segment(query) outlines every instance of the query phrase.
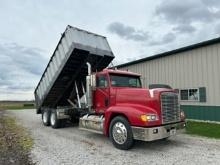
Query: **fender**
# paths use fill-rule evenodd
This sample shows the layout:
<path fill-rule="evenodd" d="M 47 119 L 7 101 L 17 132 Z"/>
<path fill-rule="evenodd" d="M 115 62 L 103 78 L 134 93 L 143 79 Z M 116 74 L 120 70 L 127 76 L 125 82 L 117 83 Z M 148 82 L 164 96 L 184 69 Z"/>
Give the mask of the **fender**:
<path fill-rule="evenodd" d="M 134 104 L 124 103 L 122 104 L 117 104 L 119 105 L 109 107 L 105 112 L 104 131 L 104 133 L 107 137 L 108 135 L 109 126 L 111 121 L 111 120 L 114 116 L 121 115 L 127 118 L 127 119 L 131 126 L 135 126 L 148 127 L 152 125 L 161 125 L 160 120 L 152 122 L 144 122 L 140 120 L 140 115 L 148 113 L 153 113 L 158 115 L 157 111 L 149 107 L 137 104 Z"/>

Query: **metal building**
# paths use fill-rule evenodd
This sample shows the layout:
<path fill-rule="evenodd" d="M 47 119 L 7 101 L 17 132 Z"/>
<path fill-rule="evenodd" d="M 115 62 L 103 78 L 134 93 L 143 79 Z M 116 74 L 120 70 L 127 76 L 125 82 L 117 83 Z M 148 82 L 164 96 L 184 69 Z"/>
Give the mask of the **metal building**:
<path fill-rule="evenodd" d="M 210 40 L 178 49 L 159 54 L 134 61 L 119 65 L 117 68 L 121 69 L 125 69 L 142 74 L 142 80 L 143 86 L 147 87 L 151 84 L 167 84 L 174 88 L 178 90 L 181 106 L 181 107 L 185 112 L 187 118 L 192 119 L 205 120 L 216 121 L 220 121 L 220 38 L 217 38 Z"/>

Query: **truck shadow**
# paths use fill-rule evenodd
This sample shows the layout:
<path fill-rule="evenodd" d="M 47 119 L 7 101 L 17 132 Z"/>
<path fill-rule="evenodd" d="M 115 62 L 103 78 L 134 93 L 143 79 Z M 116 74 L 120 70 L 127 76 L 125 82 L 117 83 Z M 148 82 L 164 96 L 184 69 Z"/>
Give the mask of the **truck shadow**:
<path fill-rule="evenodd" d="M 141 150 L 140 151 L 146 150 L 145 151 L 149 150 L 160 151 L 166 151 L 168 147 L 170 150 L 170 146 L 172 148 L 181 147 L 185 146 L 186 143 L 178 138 L 174 136 L 165 140 L 160 140 L 149 142 L 142 141 L 136 140 L 135 139 L 133 147 L 130 151 L 136 150 L 135 151 Z M 81 130 L 83 133 L 85 138 L 92 142 L 97 141 L 104 143 L 102 144 L 104 145 L 108 145 L 113 147 L 113 146 L 109 138 L 101 134 L 98 134 Z M 66 123 L 65 127 L 68 128 L 78 129 L 78 123 Z M 97 144 L 99 146 L 101 145 L 99 143 L 99 145 Z M 95 142 L 94 145 L 96 145 L 96 144 Z"/>
<path fill-rule="evenodd" d="M 169 138 L 171 139 L 164 140 L 160 140 L 149 142 L 135 140 L 132 149 L 129 151 L 138 151 L 142 152 L 143 150 L 148 151 L 146 150 L 153 151 L 167 151 L 167 149 L 173 148 L 173 149 L 177 148 L 186 147 L 186 143 L 185 142 L 180 140 L 177 138 Z M 102 141 L 103 145 L 108 145 L 114 147 L 109 138 L 101 134 L 91 133 L 92 132 L 87 132 L 84 136 L 88 139 L 92 141 Z M 96 143 L 95 144 L 96 146 Z"/>
<path fill-rule="evenodd" d="M 173 147 L 171 148 L 179 147 L 183 147 L 186 143 L 182 141 L 178 140 L 178 138 L 170 138 L 166 140 L 155 140 L 157 141 L 148 142 L 140 141 L 136 140 L 133 147 L 135 149 L 142 149 L 162 151 L 164 150 L 164 151 L 168 148 Z"/>
<path fill-rule="evenodd" d="M 80 126 L 79 125 L 78 123 L 72 123 L 71 121 L 67 121 L 63 126 L 63 128 L 76 127 Z"/>

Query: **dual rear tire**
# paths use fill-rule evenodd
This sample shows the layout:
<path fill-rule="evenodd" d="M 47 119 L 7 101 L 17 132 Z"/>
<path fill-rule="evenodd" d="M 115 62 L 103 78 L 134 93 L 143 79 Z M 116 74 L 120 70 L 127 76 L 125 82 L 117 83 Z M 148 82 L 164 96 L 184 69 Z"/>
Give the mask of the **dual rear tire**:
<path fill-rule="evenodd" d="M 50 118 L 51 112 L 48 110 L 44 110 L 42 113 L 42 121 L 44 126 L 50 126 Z"/>
<path fill-rule="evenodd" d="M 55 110 L 44 110 L 42 113 L 42 119 L 43 125 L 48 126 L 50 126 L 55 129 L 58 128 L 59 128 L 64 125 L 66 120 L 64 119 L 62 119 L 64 120 L 58 119 L 57 114 Z"/>
<path fill-rule="evenodd" d="M 51 113 L 50 118 L 50 123 L 52 128 L 57 129 L 55 128 L 60 128 L 61 126 L 62 121 L 61 120 L 57 118 L 57 114 L 55 110 L 54 109 Z"/>

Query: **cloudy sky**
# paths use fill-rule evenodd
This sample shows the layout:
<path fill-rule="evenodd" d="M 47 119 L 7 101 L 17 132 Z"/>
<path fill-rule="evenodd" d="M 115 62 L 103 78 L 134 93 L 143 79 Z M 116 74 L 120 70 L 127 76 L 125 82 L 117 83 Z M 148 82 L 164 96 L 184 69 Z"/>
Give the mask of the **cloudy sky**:
<path fill-rule="evenodd" d="M 174 0 L 112 0 L 110 1 L 102 0 L 21 0 L 17 1 L 13 0 L 0 0 L 0 83 L 0 100 L 29 100 L 33 99 L 33 92 L 48 61 L 62 33 L 68 24 L 106 36 L 116 57 L 113 63 L 116 65 L 122 63 L 149 56 L 162 52 L 174 49 L 194 43 L 218 37 L 220 33 L 220 0 L 186 0 L 182 1 Z"/>

